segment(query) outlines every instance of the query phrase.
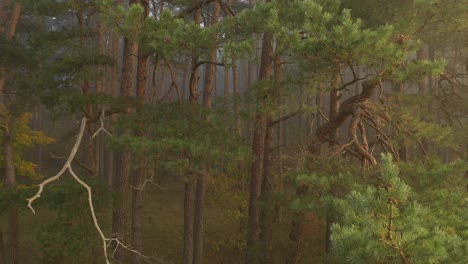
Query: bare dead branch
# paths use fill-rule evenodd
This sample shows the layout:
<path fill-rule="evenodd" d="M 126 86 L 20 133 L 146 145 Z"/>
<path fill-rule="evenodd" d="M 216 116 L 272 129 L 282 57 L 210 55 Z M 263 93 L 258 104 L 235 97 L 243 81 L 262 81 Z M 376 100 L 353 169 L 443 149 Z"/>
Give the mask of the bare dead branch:
<path fill-rule="evenodd" d="M 54 176 L 45 180 L 40 184 L 39 185 L 39 189 L 37 193 L 32 197 L 28 199 L 27 198 L 28 204 L 28 206 L 32 211 L 35 215 L 35 210 L 33 209 L 32 204 L 35 200 L 39 198 L 43 191 L 44 186 L 45 186 L 50 183 L 59 179 L 64 173 L 66 171 L 70 168 L 74 158 L 78 150 L 82 140 L 83 135 L 85 130 L 87 118 L 83 118 L 81 124 L 80 131 L 78 135 L 77 139 L 71 151 L 69 156 L 61 170 Z"/>
<path fill-rule="evenodd" d="M 67 171 L 69 172 L 76 182 L 86 189 L 88 198 L 88 204 L 93 221 L 94 226 L 100 237 L 102 242 L 103 251 L 106 263 L 106 264 L 110 264 L 109 255 L 107 251 L 108 247 L 112 241 L 135 254 L 137 254 L 147 259 L 153 259 L 150 257 L 145 256 L 139 252 L 125 245 L 119 240 L 115 238 L 107 238 L 101 228 L 97 219 L 94 207 L 92 191 L 91 187 L 85 182 L 79 178 L 72 168 L 72 164 L 75 158 L 77 152 L 81 144 L 86 127 L 89 120 L 87 118 L 83 118 L 81 122 L 80 129 L 77 138 L 73 147 L 64 165 L 58 173 L 52 177 L 45 180 L 39 184 L 39 188 L 35 195 L 27 199 L 28 203 L 28 206 L 35 215 L 35 211 L 32 205 L 34 201 L 40 197 L 43 191 L 45 186 L 55 181 L 59 180 L 62 175 Z M 105 129 L 100 130 L 105 132 Z M 105 117 L 103 113 L 102 118 Z"/>
<path fill-rule="evenodd" d="M 106 111 L 102 110 L 101 115 L 99 119 L 100 123 L 100 126 L 98 130 L 92 135 L 92 139 L 93 139 L 101 132 L 103 132 L 112 137 L 112 134 L 105 129 L 104 124 L 105 116 L 105 112 Z"/>

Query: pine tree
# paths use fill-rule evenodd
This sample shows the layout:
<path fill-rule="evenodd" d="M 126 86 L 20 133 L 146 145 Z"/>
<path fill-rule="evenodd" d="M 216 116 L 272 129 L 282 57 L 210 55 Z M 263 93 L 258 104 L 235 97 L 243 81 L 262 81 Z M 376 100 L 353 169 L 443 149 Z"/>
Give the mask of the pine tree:
<path fill-rule="evenodd" d="M 382 157 L 381 171 L 378 185 L 368 186 L 363 191 L 353 191 L 344 198 L 336 200 L 336 206 L 341 214 L 341 218 L 339 222 L 333 225 L 332 230 L 333 252 L 338 262 L 357 263 L 461 263 L 466 262 L 466 234 L 453 232 L 451 227 L 433 215 L 434 207 L 429 204 L 422 205 L 415 199 L 414 190 L 399 178 L 399 169 L 392 161 L 391 155 L 385 153 Z"/>

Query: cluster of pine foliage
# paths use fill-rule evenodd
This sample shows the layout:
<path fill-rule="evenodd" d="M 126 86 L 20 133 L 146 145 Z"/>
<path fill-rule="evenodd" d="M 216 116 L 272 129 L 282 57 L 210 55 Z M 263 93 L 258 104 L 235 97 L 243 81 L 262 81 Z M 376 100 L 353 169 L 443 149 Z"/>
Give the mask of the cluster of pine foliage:
<path fill-rule="evenodd" d="M 468 0 L 294 0 L 237 1 L 230 0 L 0 0 L 0 264 L 37 263 L 247 263 L 468 263 L 468 107 L 468 28 Z"/>

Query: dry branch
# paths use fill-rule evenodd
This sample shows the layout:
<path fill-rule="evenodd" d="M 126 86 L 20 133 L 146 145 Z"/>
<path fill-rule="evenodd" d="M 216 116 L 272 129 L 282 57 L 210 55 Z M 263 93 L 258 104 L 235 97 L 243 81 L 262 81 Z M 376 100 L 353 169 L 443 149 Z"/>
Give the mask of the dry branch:
<path fill-rule="evenodd" d="M 115 238 L 107 238 L 99 225 L 96 215 L 93 202 L 92 190 L 90 186 L 85 182 L 79 178 L 75 172 L 73 171 L 72 164 L 75 158 L 75 156 L 81 144 L 88 120 L 87 118 L 83 118 L 81 122 L 80 130 L 74 145 L 64 165 L 60 171 L 54 176 L 45 180 L 39 184 L 39 189 L 35 195 L 28 199 L 28 206 L 32 211 L 35 215 L 35 211 L 32 205 L 33 202 L 40 197 L 43 191 L 45 186 L 52 182 L 57 181 L 67 170 L 76 181 L 87 190 L 88 200 L 88 204 L 95 229 L 96 229 L 101 239 L 102 243 L 103 251 L 106 262 L 106 264 L 110 264 L 109 255 L 107 249 L 111 242 L 113 242 L 131 252 L 139 255 L 146 259 L 154 259 L 144 255 L 128 246 L 124 245 L 122 242 Z M 103 126 L 104 118 L 105 116 L 103 112 L 100 119 L 101 123 L 101 128 L 97 131 L 99 132 L 103 131 L 110 135 L 110 134 Z"/>

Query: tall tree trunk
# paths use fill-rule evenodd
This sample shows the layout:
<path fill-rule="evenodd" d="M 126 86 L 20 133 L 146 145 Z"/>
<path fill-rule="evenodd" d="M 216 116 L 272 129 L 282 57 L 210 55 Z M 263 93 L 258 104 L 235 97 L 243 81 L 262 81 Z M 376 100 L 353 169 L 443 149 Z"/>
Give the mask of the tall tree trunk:
<path fill-rule="evenodd" d="M 195 179 L 193 174 L 189 173 L 187 178 L 185 179 L 184 194 L 184 239 L 183 264 L 193 264 L 193 239 L 194 217 L 194 209 L 195 189 L 196 185 L 195 183 Z"/>
<path fill-rule="evenodd" d="M 16 177 L 14 165 L 14 150 L 13 146 L 14 142 L 15 124 L 14 116 L 8 120 L 7 129 L 3 129 L 3 135 L 2 139 L 5 171 L 5 188 L 13 192 L 14 192 L 16 188 Z M 6 264 L 15 264 L 19 263 L 18 256 L 18 212 L 16 202 L 12 202 L 8 207 L 8 226 L 7 249 L 7 257 Z"/>
<path fill-rule="evenodd" d="M 258 203 L 261 193 L 261 186 L 263 173 L 265 144 L 265 139 L 267 127 L 268 114 L 265 110 L 268 98 L 268 93 L 261 92 L 258 96 L 258 100 L 256 110 L 254 135 L 252 144 L 253 160 L 251 171 L 251 175 L 249 196 L 248 221 L 247 240 L 246 263 L 247 264 L 255 263 L 256 261 L 254 249 L 258 238 L 258 230 L 259 212 Z M 268 81 L 272 75 L 273 37 L 273 32 L 265 32 L 263 36 L 261 62 L 259 76 L 260 80 L 264 80 Z"/>
<path fill-rule="evenodd" d="M 129 150 L 122 150 L 122 151 L 114 153 L 115 175 L 114 174 L 113 184 L 114 190 L 118 195 L 113 211 L 112 220 L 112 234 L 123 243 L 127 243 L 127 222 L 128 214 L 127 210 L 129 201 L 129 177 L 131 156 Z M 114 243 L 113 248 L 118 247 L 114 256 L 116 260 L 122 263 L 125 263 L 125 251 L 126 250 Z"/>
<path fill-rule="evenodd" d="M 130 150 L 126 147 L 119 152 L 115 154 L 116 158 L 115 167 L 114 184 L 114 188 L 119 197 L 113 209 L 112 228 L 112 233 L 124 243 L 128 242 L 127 241 L 128 208 L 130 191 L 129 187 L 130 169 L 131 155 Z M 134 97 L 135 70 L 135 56 L 138 52 L 138 44 L 133 38 L 125 37 L 124 42 L 122 69 L 121 96 L 128 97 Z M 122 247 L 118 247 L 115 255 L 115 259 L 120 262 L 127 263 L 125 251 Z M 130 0 L 130 5 L 135 4 L 138 0 Z M 131 112 L 131 108 L 128 108 L 124 111 Z M 114 248 L 118 245 L 113 244 Z M 125 132 L 129 134 L 130 130 Z"/>
<path fill-rule="evenodd" d="M 86 144 L 86 152 L 83 156 L 85 157 L 89 176 L 97 176 L 96 167 L 95 145 L 92 136 L 95 130 L 94 128 L 94 124 L 90 123 L 86 128 L 88 133 L 85 138 Z M 89 39 L 85 31 L 87 26 L 85 19 L 86 15 L 84 9 L 77 10 L 78 23 L 81 31 L 80 40 L 82 46 L 89 47 Z M 81 83 L 82 92 L 83 96 L 87 97 L 87 96 L 91 95 L 91 85 L 90 80 L 86 79 Z M 93 105 L 87 102 L 85 109 L 83 109 L 87 116 L 93 117 Z"/>
<path fill-rule="evenodd" d="M 194 241 L 193 245 L 194 249 L 193 264 L 201 264 L 203 261 L 203 247 L 204 227 L 203 223 L 204 215 L 205 191 L 205 180 L 208 164 L 204 164 L 204 168 L 197 176 L 194 212 Z M 206 68 L 205 77 L 205 82 L 203 94 L 203 106 L 207 108 L 212 108 L 212 95 L 216 80 L 216 65 L 209 63 Z M 220 3 L 214 0 L 210 25 L 213 26 L 217 24 L 220 11 Z M 217 48 L 215 47 L 210 52 L 209 60 L 213 63 L 217 61 Z"/>
<path fill-rule="evenodd" d="M 195 218 L 194 216 L 196 181 L 197 174 L 190 172 L 185 180 L 184 195 L 184 239 L 183 260 L 183 264 L 193 264 L 194 248 L 194 222 Z M 191 73 L 189 83 L 189 102 L 192 104 L 197 104 L 199 96 L 198 85 L 199 74 L 198 63 L 198 57 L 193 55 L 191 66 Z M 198 7 L 194 12 L 194 24 L 199 25 L 201 21 L 201 11 Z"/>
<path fill-rule="evenodd" d="M 110 37 L 111 41 L 109 49 L 109 55 L 114 59 L 115 65 L 108 67 L 108 71 L 109 79 L 106 89 L 107 93 L 114 98 L 118 97 L 119 91 L 118 92 L 119 61 L 120 37 L 114 32 L 110 32 Z M 116 159 L 114 151 L 110 149 L 106 149 L 105 166 L 105 172 L 107 180 L 109 186 L 113 186 L 114 184 L 113 182 L 116 174 L 114 165 Z M 113 121 L 114 116 L 109 118 Z"/>
<path fill-rule="evenodd" d="M 274 212 L 275 205 L 271 199 L 273 188 L 273 153 L 272 149 L 274 132 L 274 124 L 271 115 L 269 115 L 266 128 L 265 139 L 263 169 L 262 190 L 261 197 L 264 205 L 260 214 L 260 239 L 262 240 L 263 250 L 262 262 L 266 263 L 270 263 L 273 261 L 271 257 L 271 247 L 273 226 Z M 279 99 L 279 95 L 280 83 L 282 78 L 281 69 L 281 62 L 279 56 L 275 56 L 273 61 L 274 79 L 275 81 L 270 97 L 271 102 L 277 103 Z"/>
<path fill-rule="evenodd" d="M 420 96 L 426 96 L 428 93 L 428 84 L 427 79 L 426 77 L 422 77 L 418 82 L 418 92 Z M 418 61 L 421 61 L 426 59 L 426 55 L 425 48 L 424 46 L 418 50 L 416 55 Z M 429 151 L 430 145 L 429 139 L 423 138 L 421 141 L 423 149 L 426 150 L 422 152 L 424 152 Z M 424 113 L 430 112 L 430 106 L 422 105 L 420 110 Z M 424 119 L 429 120 L 432 116 L 426 114 L 424 118 Z"/>
<path fill-rule="evenodd" d="M 137 251 L 141 253 L 143 249 L 142 239 L 143 221 L 144 196 L 145 190 L 143 185 L 146 177 L 146 170 L 144 166 L 146 162 L 144 156 L 139 158 L 143 160 L 137 161 L 139 163 L 137 171 L 133 177 L 132 200 L 132 220 L 131 224 L 132 230 L 131 234 L 132 242 L 132 247 Z M 145 103 L 145 93 L 147 81 L 147 67 L 148 55 L 146 54 L 141 49 L 138 51 L 137 90 L 138 105 L 137 110 L 138 112 Z M 144 17 L 146 18 L 149 14 L 149 0 L 139 0 L 144 9 Z M 141 254 L 132 254 L 132 264 L 141 264 L 143 260 Z M 144 136 L 143 130 L 144 124 L 139 124 L 140 128 L 137 133 L 137 136 Z"/>
<path fill-rule="evenodd" d="M 88 175 L 93 177 L 97 176 L 97 172 L 96 165 L 97 162 L 96 157 L 96 145 L 92 137 L 95 132 L 95 123 L 91 123 L 86 126 L 87 131 L 86 142 L 87 151 L 85 155 L 87 160 L 86 164 L 88 168 Z M 88 97 L 91 93 L 91 85 L 89 80 L 85 80 L 83 84 L 83 95 Z M 90 116 L 94 116 L 94 112 L 93 105 L 88 103 L 86 106 L 86 113 Z"/>
<path fill-rule="evenodd" d="M 14 192 L 16 188 L 16 177 L 14 165 L 14 145 L 15 125 L 14 110 L 10 109 L 11 118 L 6 123 L 6 129 L 3 129 L 2 143 L 4 159 L 5 173 L 5 188 Z M 18 256 L 18 210 L 14 201 L 8 208 L 8 222 L 7 226 L 8 230 L 7 240 L 6 261 L 7 264 L 15 264 L 19 263 Z M 11 40 L 16 33 L 16 29 L 21 13 L 22 9 L 21 5 L 15 3 L 12 10 L 9 20 L 5 18 L 6 10 L 11 1 L 7 1 L 0 5 L 0 13 L 3 17 L 0 17 L 1 34 L 5 34 L 6 40 Z M 14 100 L 10 100 L 8 95 L 4 93 L 7 70 L 5 67 L 0 67 L 0 94 L 2 97 L 0 101 L 3 103 L 8 103 L 14 106 Z M 5 252 L 0 252 L 1 255 Z"/>
<path fill-rule="evenodd" d="M 18 256 L 19 248 L 19 230 L 18 213 L 18 209 L 16 205 L 11 205 L 9 209 L 8 210 L 8 228 L 9 232 L 8 237 L 8 244 L 7 249 L 8 253 L 7 264 L 18 264 L 19 262 L 19 254 Z"/>
<path fill-rule="evenodd" d="M 102 137 L 97 137 L 95 141 L 95 158 L 96 162 L 95 171 L 96 169 L 95 175 L 100 177 L 104 181 L 106 180 L 104 167 L 105 159 L 105 143 Z M 106 56 L 106 39 L 108 35 L 108 31 L 104 25 L 103 19 L 99 17 L 97 24 L 98 35 L 96 45 L 97 45 L 98 53 L 102 56 Z M 98 66 L 98 74 L 97 78 L 95 82 L 95 90 L 96 94 L 106 94 L 106 80 L 104 77 L 108 67 L 102 66 Z M 103 108 L 99 104 L 97 108 L 99 112 Z"/>
<path fill-rule="evenodd" d="M 238 62 L 236 58 L 232 58 L 232 70 L 233 86 L 234 106 L 234 111 L 236 126 L 236 130 L 239 136 L 243 135 L 242 134 L 242 131 L 240 115 L 240 100 L 239 81 L 239 77 Z"/>
<path fill-rule="evenodd" d="M 401 142 L 398 142 L 400 146 L 398 150 L 398 155 L 399 153 L 400 160 L 405 161 L 409 160 L 410 156 L 409 149 L 407 145 L 407 143 L 404 138 L 399 140 Z M 400 104 L 400 98 L 399 100 L 400 95 L 404 90 L 404 83 L 402 82 L 393 82 L 392 85 L 392 92 L 396 94 L 395 96 L 397 105 L 398 104 Z"/>
<path fill-rule="evenodd" d="M 0 227 L 0 264 L 6 264 L 5 251 L 3 239 L 3 233 Z"/>
<path fill-rule="evenodd" d="M 330 91 L 330 99 L 329 112 L 330 114 L 329 119 L 331 120 L 337 117 L 339 112 L 340 107 L 340 103 L 341 91 Z M 333 207 L 327 208 L 326 223 L 325 247 L 326 253 L 330 253 L 331 249 L 331 226 L 334 220 L 334 216 Z M 334 131 L 330 134 L 330 138 L 335 141 L 338 141 L 338 129 L 334 129 Z M 340 87 L 342 84 L 340 71 L 338 70 L 336 83 L 336 87 Z M 333 143 L 330 143 L 330 147 L 334 145 Z"/>
<path fill-rule="evenodd" d="M 21 14 L 22 8 L 20 4 L 15 3 L 11 14 L 10 19 L 7 23 L 7 28 L 2 28 L 1 27 L 2 31 L 1 33 L 5 34 L 5 36 L 7 40 L 11 40 L 15 34 L 17 25 Z M 4 67 L 0 67 L 0 94 L 4 95 L 3 94 L 4 86 L 5 86 L 6 74 L 6 70 Z M 8 1 L 1 6 L 0 7 L 0 12 L 2 13 L 6 13 L 6 9 L 11 1 Z M 0 17 L 0 21 L 3 22 L 3 17 Z"/>
<path fill-rule="evenodd" d="M 193 254 L 193 264 L 199 264 L 203 263 L 203 243 L 204 227 L 203 223 L 204 217 L 204 211 L 205 189 L 205 179 L 207 171 L 206 168 L 203 171 L 197 174 L 196 185 L 195 199 L 194 214 L 194 239 L 193 246 L 194 250 Z"/>
<path fill-rule="evenodd" d="M 261 240 L 261 246 L 262 263 L 272 263 L 271 254 L 271 248 L 272 232 L 273 218 L 274 208 L 272 204 L 271 197 L 273 189 L 273 185 L 272 183 L 273 179 L 272 174 L 272 153 L 271 149 L 273 141 L 273 124 L 271 118 L 268 118 L 266 128 L 264 143 L 263 173 L 261 189 L 261 199 L 263 202 L 263 206 L 260 212 L 259 221 L 260 230 L 259 237 Z"/>

